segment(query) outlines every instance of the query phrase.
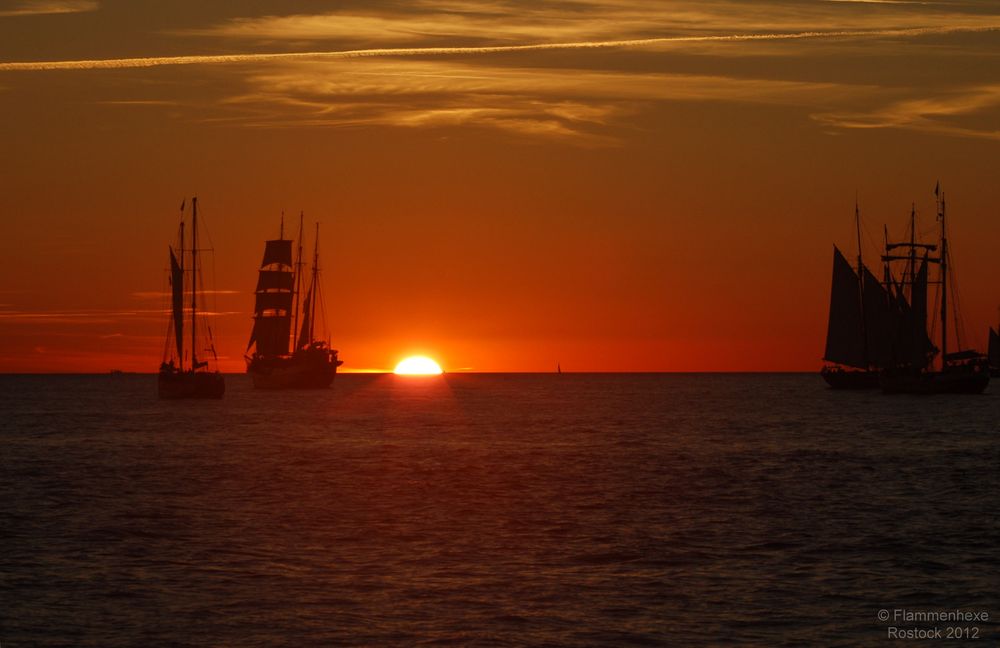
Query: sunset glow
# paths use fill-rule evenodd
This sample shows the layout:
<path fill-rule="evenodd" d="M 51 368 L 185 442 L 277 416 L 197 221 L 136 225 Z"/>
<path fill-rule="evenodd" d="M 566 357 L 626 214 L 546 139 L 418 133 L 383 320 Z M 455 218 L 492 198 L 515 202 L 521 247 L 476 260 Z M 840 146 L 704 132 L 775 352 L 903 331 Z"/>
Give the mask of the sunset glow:
<path fill-rule="evenodd" d="M 339 349 L 343 372 L 386 369 L 385 359 L 415 343 L 430 345 L 451 366 L 487 372 L 550 371 L 557 359 L 575 371 L 814 371 L 824 350 L 831 244 L 855 254 L 854 199 L 861 203 L 863 257 L 878 259 L 886 223 L 890 239 L 904 237 L 914 202 L 919 233 L 934 229 L 934 183 L 948 188 L 950 248 L 961 260 L 962 306 L 969 346 L 984 349 L 989 323 L 996 323 L 1000 188 L 990 173 L 999 148 L 1000 88 L 991 64 L 1000 45 L 1000 9 L 990 3 L 703 1 L 532 2 L 471 0 L 437 3 L 263 1 L 259 3 L 200 2 L 165 13 L 102 0 L 9 3 L 0 10 L 0 111 L 8 160 L 0 203 L 6 228 L 0 251 L 0 370 L 11 372 L 155 372 L 163 346 L 167 314 L 167 243 L 176 237 L 180 200 L 197 194 L 211 249 L 203 267 L 212 294 L 197 307 L 210 325 L 223 372 L 244 372 L 262 240 L 278 236 L 282 211 L 291 236 L 299 210 L 322 225 L 323 275 L 330 348 Z"/>
<path fill-rule="evenodd" d="M 613 645 L 881 645 L 887 639 L 990 640 L 998 631 L 995 580 L 1000 387 L 1000 0 L 0 0 L 0 216 L 0 444 L 0 519 L 5 529 L 3 646 L 65 644 L 79 638 L 93 645 L 396 644 Z"/>
<path fill-rule="evenodd" d="M 394 373 L 398 375 L 439 375 L 443 372 L 439 364 L 432 359 L 425 356 L 411 356 L 399 362 L 394 369 Z"/>

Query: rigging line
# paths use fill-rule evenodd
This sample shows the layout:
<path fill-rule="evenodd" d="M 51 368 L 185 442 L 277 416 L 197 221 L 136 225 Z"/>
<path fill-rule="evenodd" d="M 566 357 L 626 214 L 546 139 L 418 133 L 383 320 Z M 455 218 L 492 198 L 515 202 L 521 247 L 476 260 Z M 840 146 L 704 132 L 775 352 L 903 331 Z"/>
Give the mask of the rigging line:
<path fill-rule="evenodd" d="M 166 362 L 170 359 L 169 357 L 171 345 L 171 341 L 173 325 L 173 317 L 171 316 L 168 321 L 167 329 L 166 334 L 166 340 L 163 351 L 162 362 Z"/>
<path fill-rule="evenodd" d="M 216 313 L 220 312 L 218 304 L 219 296 L 217 288 L 219 284 L 218 283 L 216 268 L 216 257 L 214 253 L 214 245 L 211 241 L 211 237 L 209 236 L 210 245 L 213 245 L 210 249 L 211 265 L 211 284 L 215 289 L 212 293 L 212 310 Z M 218 359 L 212 327 L 208 327 L 211 351 L 217 363 Z M 217 316 L 216 321 L 220 319 Z"/>
<path fill-rule="evenodd" d="M 323 299 L 323 294 L 321 286 L 321 271 L 318 263 L 319 255 L 319 233 L 317 228 L 316 254 L 315 257 L 315 287 L 314 291 L 316 296 L 317 306 L 320 310 L 321 332 L 324 337 L 327 336 L 325 312 L 325 305 Z M 314 336 L 315 338 L 315 331 L 313 331 Z M 312 312 L 315 314 L 315 310 Z"/>
<path fill-rule="evenodd" d="M 210 346 L 209 350 L 211 351 L 213 358 L 217 365 L 218 358 L 214 342 L 214 338 L 213 331 L 211 325 L 206 324 L 207 328 Z"/>
<path fill-rule="evenodd" d="M 169 265 L 165 270 L 166 282 L 167 291 L 165 289 L 161 303 L 162 308 L 171 314 L 168 320 L 166 339 L 163 356 L 163 362 L 167 362 L 170 358 L 170 350 L 172 346 L 176 346 L 175 337 L 173 334 L 175 324 L 173 311 L 172 282 L 172 271 Z M 183 358 L 181 357 L 179 349 L 174 349 L 178 354 L 178 367 L 182 366 Z M 177 230 L 178 241 L 180 241 L 181 235 L 181 225 L 179 224 Z M 183 288 L 184 276 L 181 272 L 181 291 L 183 294 Z M 182 245 L 177 247 L 179 253 L 182 249 Z M 182 257 L 180 262 L 183 263 Z"/>
<path fill-rule="evenodd" d="M 937 233 L 937 229 L 933 222 L 925 228 L 919 230 L 919 235 L 922 240 L 933 239 Z M 920 211 L 917 212 L 918 218 L 918 222 L 920 222 L 919 219 Z"/>
<path fill-rule="evenodd" d="M 208 241 L 208 247 L 201 250 L 210 254 L 211 260 L 211 286 L 218 287 L 216 268 L 216 258 L 214 252 L 214 242 L 207 220 L 204 215 L 205 210 L 202 207 L 202 213 L 203 217 L 201 222 L 202 232 Z M 211 292 L 211 308 L 212 312 L 219 313 L 217 292 Z M 210 346 L 210 350 L 214 356 L 216 352 L 211 328 L 208 324 L 206 319 L 206 324 Z M 202 298 L 204 299 L 205 294 L 202 275 L 199 279 L 201 283 L 202 291 Z"/>
<path fill-rule="evenodd" d="M 207 221 L 203 216 L 201 223 L 202 233 L 208 240 L 208 247 L 199 250 L 210 255 L 211 261 L 211 285 L 217 286 L 216 259 L 214 252 L 214 244 Z M 206 335 L 208 347 L 202 351 L 208 351 L 212 354 L 217 366 L 218 358 L 214 338 L 214 333 L 206 314 L 204 328 Z M 206 293 L 204 286 L 204 278 L 203 274 L 199 274 L 198 279 L 199 287 L 201 291 L 202 301 L 207 294 L 211 294 L 211 312 L 215 313 L 219 313 L 218 302 L 218 296 L 217 292 Z"/>
<path fill-rule="evenodd" d="M 929 339 L 933 341 L 936 337 L 936 327 L 940 310 L 941 290 L 941 284 L 939 280 L 938 282 L 934 282 L 935 287 L 934 294 L 934 304 L 929 319 Z"/>
<path fill-rule="evenodd" d="M 330 342 L 330 333 L 326 317 L 326 309 L 321 286 L 321 282 L 319 279 L 319 274 L 317 274 L 317 284 L 316 291 L 318 304 L 320 309 L 321 329 L 323 336 Z"/>
<path fill-rule="evenodd" d="M 955 334 L 957 345 L 957 350 L 963 350 L 963 339 L 965 338 L 964 321 L 961 314 L 961 297 L 958 288 L 957 273 L 952 261 L 952 255 L 949 249 L 948 256 L 948 263 L 951 271 L 949 274 L 949 286 L 952 296 L 952 306 L 955 323 Z"/>
<path fill-rule="evenodd" d="M 163 353 L 162 362 L 167 362 L 171 344 L 173 337 L 172 333 L 173 327 L 172 294 L 172 287 L 170 284 L 170 271 L 169 268 L 164 271 L 164 274 L 167 279 L 167 286 L 168 290 L 164 292 L 164 296 L 161 303 L 163 309 L 170 313 L 168 321 Z"/>
<path fill-rule="evenodd" d="M 197 277 L 198 283 L 198 289 L 201 293 L 203 299 L 205 295 L 205 283 L 204 276 L 200 272 Z M 208 329 L 208 320 L 207 313 L 205 313 L 208 309 L 203 307 L 202 310 L 201 316 L 205 321 L 205 328 Z M 209 349 L 202 348 L 201 351 L 206 351 Z"/>
<path fill-rule="evenodd" d="M 881 258 L 881 246 L 877 238 L 872 236 L 866 223 L 862 212 L 861 223 L 861 229 L 864 243 L 867 243 L 870 250 L 874 250 L 874 255 L 864 255 L 870 259 L 877 259 Z"/>

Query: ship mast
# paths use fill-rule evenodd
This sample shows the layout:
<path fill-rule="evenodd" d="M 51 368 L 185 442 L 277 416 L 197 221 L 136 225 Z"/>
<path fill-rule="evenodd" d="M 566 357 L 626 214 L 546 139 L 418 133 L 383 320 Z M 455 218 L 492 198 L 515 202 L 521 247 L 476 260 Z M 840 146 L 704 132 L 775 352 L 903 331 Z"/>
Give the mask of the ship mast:
<path fill-rule="evenodd" d="M 177 351 L 178 357 L 178 370 L 183 372 L 183 310 L 181 307 L 179 317 L 175 316 L 176 338 L 178 347 Z M 184 241 L 185 225 L 183 219 L 183 202 L 182 204 L 182 217 L 180 225 L 180 270 L 181 284 L 179 301 L 183 302 L 184 259 Z"/>
<path fill-rule="evenodd" d="M 890 258 L 889 252 L 890 250 L 890 244 L 888 240 L 888 234 L 887 225 L 883 224 L 884 245 L 883 264 L 883 282 L 887 293 L 890 289 L 891 283 Z"/>
<path fill-rule="evenodd" d="M 862 326 L 863 358 L 866 370 L 870 368 L 867 325 L 865 314 L 864 299 L 864 269 L 862 257 L 862 253 L 860 223 L 860 212 L 856 195 L 855 213 L 857 244 L 857 269 L 859 288 L 860 309 Z"/>
<path fill-rule="evenodd" d="M 292 338 L 293 352 L 297 350 L 298 345 L 297 340 L 298 336 L 299 304 L 301 288 L 301 277 L 303 246 L 302 244 L 303 234 L 303 212 L 300 210 L 300 225 L 298 237 L 297 254 L 295 266 L 294 307 L 293 306 L 294 319 L 292 329 Z"/>
<path fill-rule="evenodd" d="M 942 358 L 942 370 L 947 362 L 947 257 L 946 219 L 945 221 L 946 212 L 944 195 L 941 195 L 938 204 L 938 215 L 941 225 L 941 244 L 940 263 L 941 285 L 941 306 L 942 342 L 941 346 Z M 935 190 L 936 198 L 938 195 L 939 184 Z"/>
<path fill-rule="evenodd" d="M 911 204 L 911 223 L 910 254 L 908 272 L 911 286 L 910 299 L 912 305 L 913 281 L 915 280 L 916 266 L 915 216 L 915 204 Z M 904 278 L 904 286 L 906 282 Z"/>
<path fill-rule="evenodd" d="M 193 213 L 192 220 L 192 276 L 191 283 L 192 287 L 191 306 L 192 310 L 191 317 L 191 342 L 192 364 L 192 373 L 197 369 L 196 346 L 196 313 L 197 301 L 196 297 L 197 293 L 197 197 L 192 197 L 192 204 Z"/>
<path fill-rule="evenodd" d="M 310 296 L 310 302 L 314 302 L 316 297 L 316 293 L 318 289 L 318 255 L 319 233 L 319 224 L 317 221 L 315 234 L 314 255 L 311 281 Z M 316 307 L 316 303 L 310 303 L 311 308 L 309 313 L 310 321 L 310 345 L 313 340 L 315 331 L 314 326 Z"/>

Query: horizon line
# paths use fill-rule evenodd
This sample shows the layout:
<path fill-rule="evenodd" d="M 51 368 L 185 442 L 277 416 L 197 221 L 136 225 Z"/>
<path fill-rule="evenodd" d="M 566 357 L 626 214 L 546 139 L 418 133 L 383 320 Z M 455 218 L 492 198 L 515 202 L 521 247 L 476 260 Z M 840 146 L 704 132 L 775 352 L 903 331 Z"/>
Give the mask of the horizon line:
<path fill-rule="evenodd" d="M 805 370 L 601 370 L 565 371 L 560 372 L 552 371 L 453 371 L 444 370 L 441 374 L 408 376 L 404 377 L 427 377 L 457 375 L 587 375 L 603 374 L 605 375 L 670 374 L 819 374 L 819 371 Z M 124 371 L 120 374 L 113 374 L 111 370 L 101 372 L 50 371 L 40 372 L 10 372 L 0 371 L 0 377 L 7 376 L 101 376 L 105 377 L 118 376 L 158 376 L 158 371 Z M 397 375 L 392 370 L 378 371 L 337 371 L 338 376 L 350 375 L 354 376 Z M 226 376 L 235 376 L 248 375 L 244 370 L 237 372 L 219 372 Z"/>

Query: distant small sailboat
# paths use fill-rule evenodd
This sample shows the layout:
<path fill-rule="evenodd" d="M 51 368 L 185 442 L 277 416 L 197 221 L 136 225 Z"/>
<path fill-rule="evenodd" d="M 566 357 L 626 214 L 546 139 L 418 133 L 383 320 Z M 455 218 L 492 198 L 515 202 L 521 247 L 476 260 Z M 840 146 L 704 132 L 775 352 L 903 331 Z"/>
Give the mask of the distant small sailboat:
<path fill-rule="evenodd" d="M 170 332 L 159 371 L 158 380 L 159 397 L 165 399 L 200 398 L 221 398 L 225 390 L 224 378 L 220 372 L 209 368 L 209 362 L 199 358 L 198 348 L 200 339 L 203 343 L 202 350 L 206 350 L 217 367 L 217 358 L 210 327 L 200 327 L 197 312 L 199 287 L 201 283 L 198 264 L 199 250 L 197 240 L 197 198 L 192 198 L 190 293 L 190 363 L 185 362 L 184 348 L 185 246 L 185 228 L 183 220 L 180 225 L 178 254 L 175 255 L 173 247 L 169 248 L 171 297 Z M 184 202 L 181 207 L 183 214 Z"/>
<path fill-rule="evenodd" d="M 562 373 L 561 364 L 557 363 L 557 373 L 560 374 Z"/>

